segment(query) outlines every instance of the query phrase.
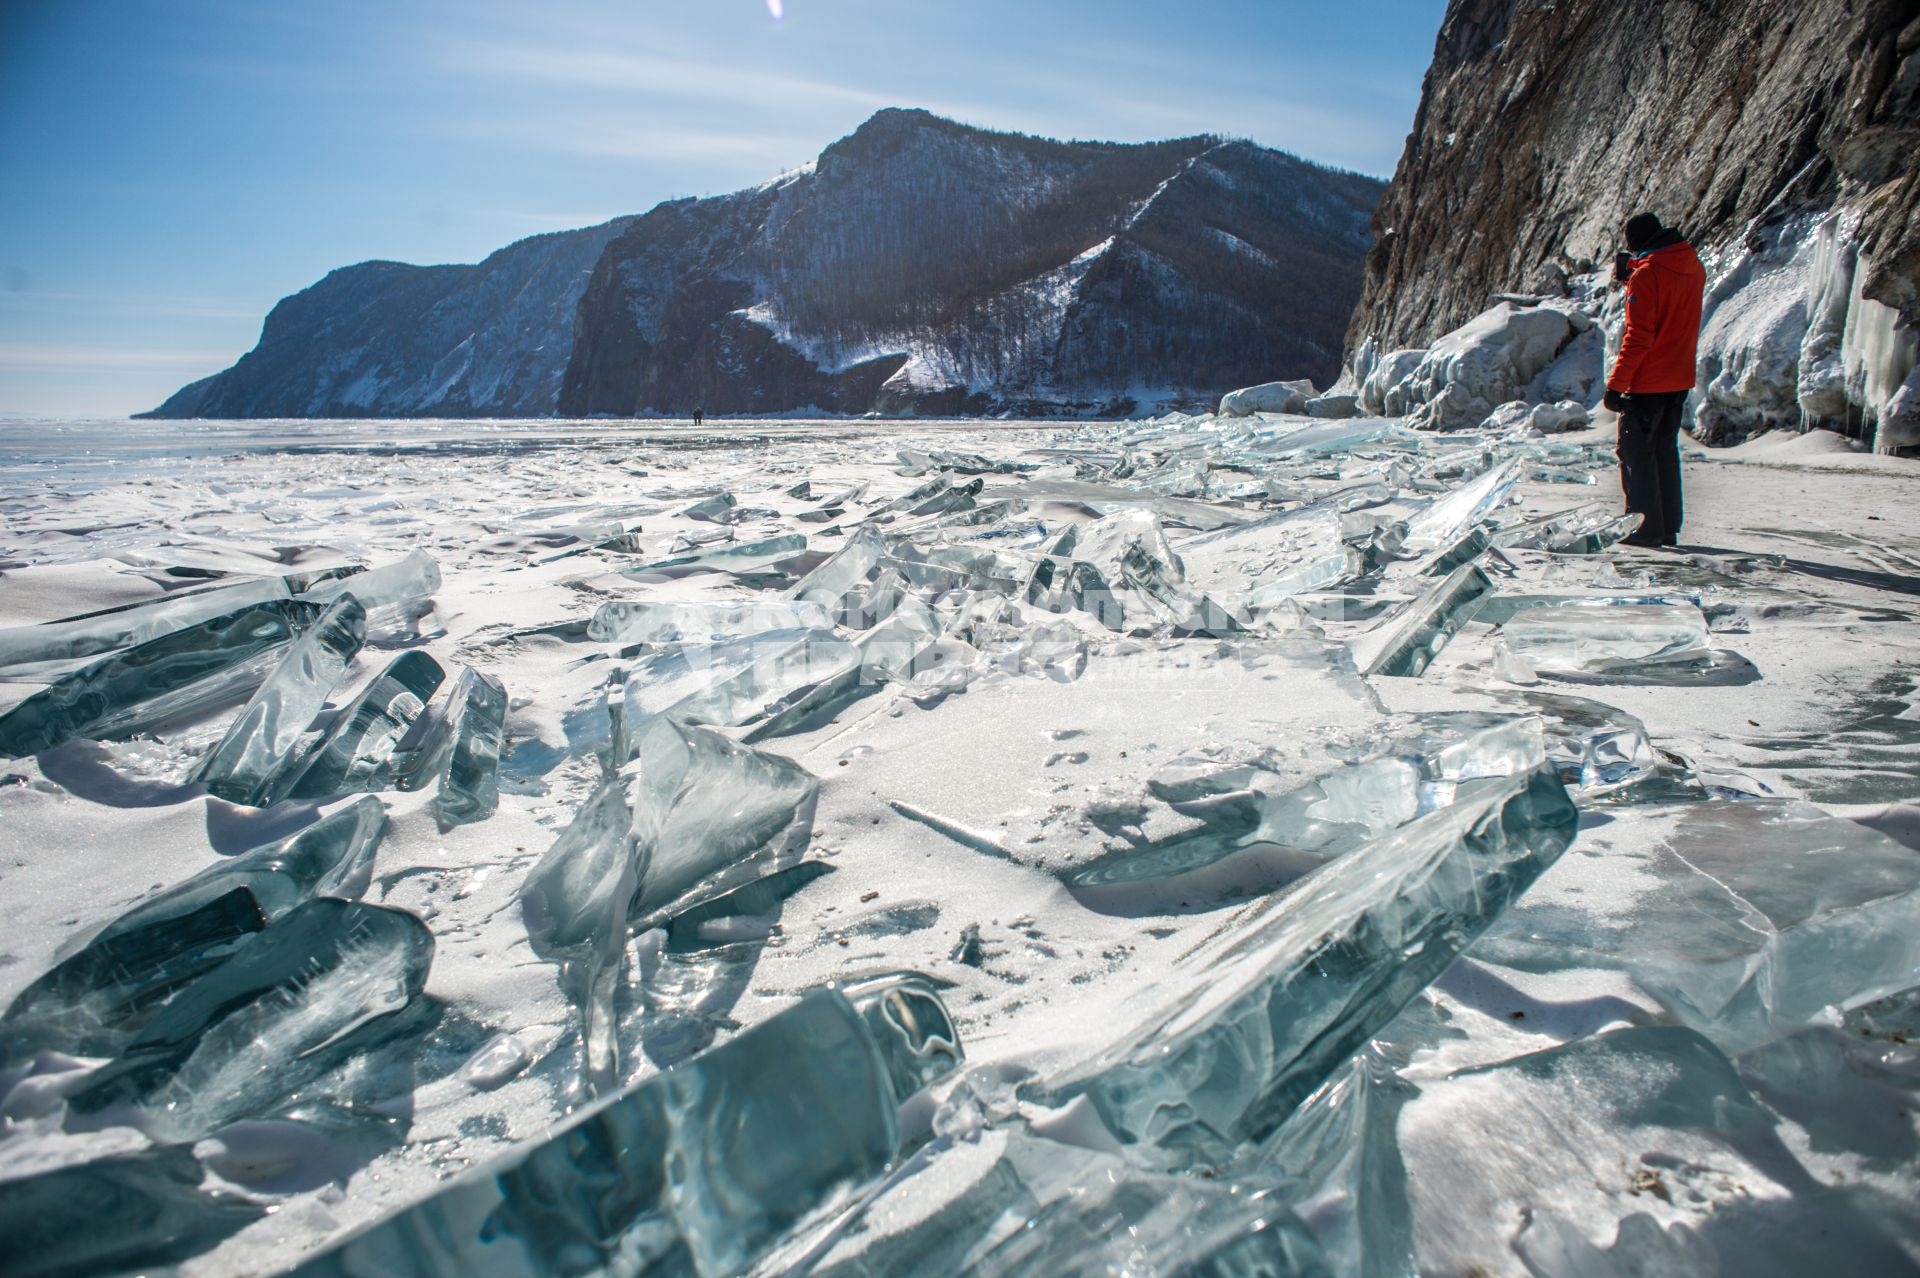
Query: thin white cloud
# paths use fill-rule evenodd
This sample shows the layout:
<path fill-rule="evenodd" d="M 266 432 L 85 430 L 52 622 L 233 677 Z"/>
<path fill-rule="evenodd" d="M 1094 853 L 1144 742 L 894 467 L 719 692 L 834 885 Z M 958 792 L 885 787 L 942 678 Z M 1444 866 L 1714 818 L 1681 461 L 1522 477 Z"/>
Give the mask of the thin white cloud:
<path fill-rule="evenodd" d="M 231 364 L 237 357 L 229 350 L 138 350 L 28 343 L 0 343 L 0 370 L 15 372 L 54 372 L 84 370 L 137 372 L 202 368 L 217 369 Z"/>
<path fill-rule="evenodd" d="M 484 78 L 517 80 L 678 100 L 706 99 L 732 106 L 792 107 L 804 102 L 852 104 L 875 108 L 893 104 L 888 98 L 869 89 L 828 80 L 759 70 L 670 54 L 574 48 L 546 47 L 462 39 L 448 42 L 441 63 L 448 70 Z"/>

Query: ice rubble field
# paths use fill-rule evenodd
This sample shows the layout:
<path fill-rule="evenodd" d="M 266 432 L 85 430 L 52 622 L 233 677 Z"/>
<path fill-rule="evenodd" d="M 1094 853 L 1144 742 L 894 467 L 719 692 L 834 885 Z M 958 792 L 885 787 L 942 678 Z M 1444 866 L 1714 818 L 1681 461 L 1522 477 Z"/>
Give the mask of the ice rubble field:
<path fill-rule="evenodd" d="M 710 431 L 589 424 L 307 423 L 229 427 L 8 427 L 0 441 L 0 924 L 0 1273 L 411 1274 L 1894 1274 L 1920 1268 L 1920 912 L 1919 715 L 1920 467 L 1887 459 L 1842 474 L 1819 440 L 1690 457 L 1687 549 L 1622 549 L 1610 447 L 1600 431 L 1540 438 L 1521 422 L 1443 435 L 1376 418 L 1332 422 L 1259 414 L 1084 427 L 766 422 Z"/>

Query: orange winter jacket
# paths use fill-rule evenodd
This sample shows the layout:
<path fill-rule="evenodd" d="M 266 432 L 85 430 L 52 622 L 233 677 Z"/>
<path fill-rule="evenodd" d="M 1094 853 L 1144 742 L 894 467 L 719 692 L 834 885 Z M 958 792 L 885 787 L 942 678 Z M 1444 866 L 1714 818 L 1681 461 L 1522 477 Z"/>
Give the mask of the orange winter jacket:
<path fill-rule="evenodd" d="M 1634 259 L 1627 286 L 1626 323 L 1619 351 L 1606 383 L 1608 389 L 1625 393 L 1650 393 L 1689 390 L 1696 384 L 1696 348 L 1701 322 L 1705 272 L 1693 248 L 1683 240 L 1647 252 Z"/>

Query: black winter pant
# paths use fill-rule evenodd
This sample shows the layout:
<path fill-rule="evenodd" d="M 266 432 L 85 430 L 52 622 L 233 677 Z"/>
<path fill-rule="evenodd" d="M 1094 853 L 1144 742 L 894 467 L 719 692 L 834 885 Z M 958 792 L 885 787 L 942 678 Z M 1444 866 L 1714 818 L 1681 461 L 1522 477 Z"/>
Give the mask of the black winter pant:
<path fill-rule="evenodd" d="M 1676 544 L 1683 520 L 1682 495 L 1678 442 L 1686 391 L 1632 394 L 1619 421 L 1617 446 L 1627 511 L 1645 516 L 1637 539 L 1668 545 Z"/>

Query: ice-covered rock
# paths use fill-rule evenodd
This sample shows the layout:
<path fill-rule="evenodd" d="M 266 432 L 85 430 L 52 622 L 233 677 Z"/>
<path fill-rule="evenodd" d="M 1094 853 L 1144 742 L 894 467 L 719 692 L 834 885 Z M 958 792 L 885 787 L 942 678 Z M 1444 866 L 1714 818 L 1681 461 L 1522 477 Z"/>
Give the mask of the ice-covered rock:
<path fill-rule="evenodd" d="M 1243 417 L 1260 412 L 1284 414 L 1299 414 L 1307 411 L 1308 400 L 1317 394 L 1311 382 L 1303 379 L 1268 383 L 1231 391 L 1220 400 L 1219 415 L 1225 417 Z"/>
<path fill-rule="evenodd" d="M 1415 406 L 1409 401 L 1406 381 L 1427 356 L 1426 348 L 1396 350 L 1380 357 L 1367 374 L 1361 386 L 1360 404 L 1367 412 L 1376 415 L 1403 416 Z"/>
<path fill-rule="evenodd" d="M 1352 418 L 1360 413 L 1359 397 L 1352 394 L 1335 394 L 1329 393 L 1308 400 L 1304 408 L 1308 415 L 1319 418 L 1336 419 Z"/>
<path fill-rule="evenodd" d="M 1552 403 L 1540 403 L 1531 408 L 1525 419 L 1528 428 L 1542 434 L 1550 434 L 1584 429 L 1591 423 L 1591 416 L 1587 408 L 1575 400 L 1567 399 Z"/>
<path fill-rule="evenodd" d="M 1575 336 L 1593 326 L 1593 321 L 1577 310 L 1544 305 L 1524 307 L 1504 302 L 1436 341 L 1399 385 L 1412 412 L 1425 423 L 1445 430 L 1479 424 L 1497 405 L 1517 397 L 1561 355 Z"/>

